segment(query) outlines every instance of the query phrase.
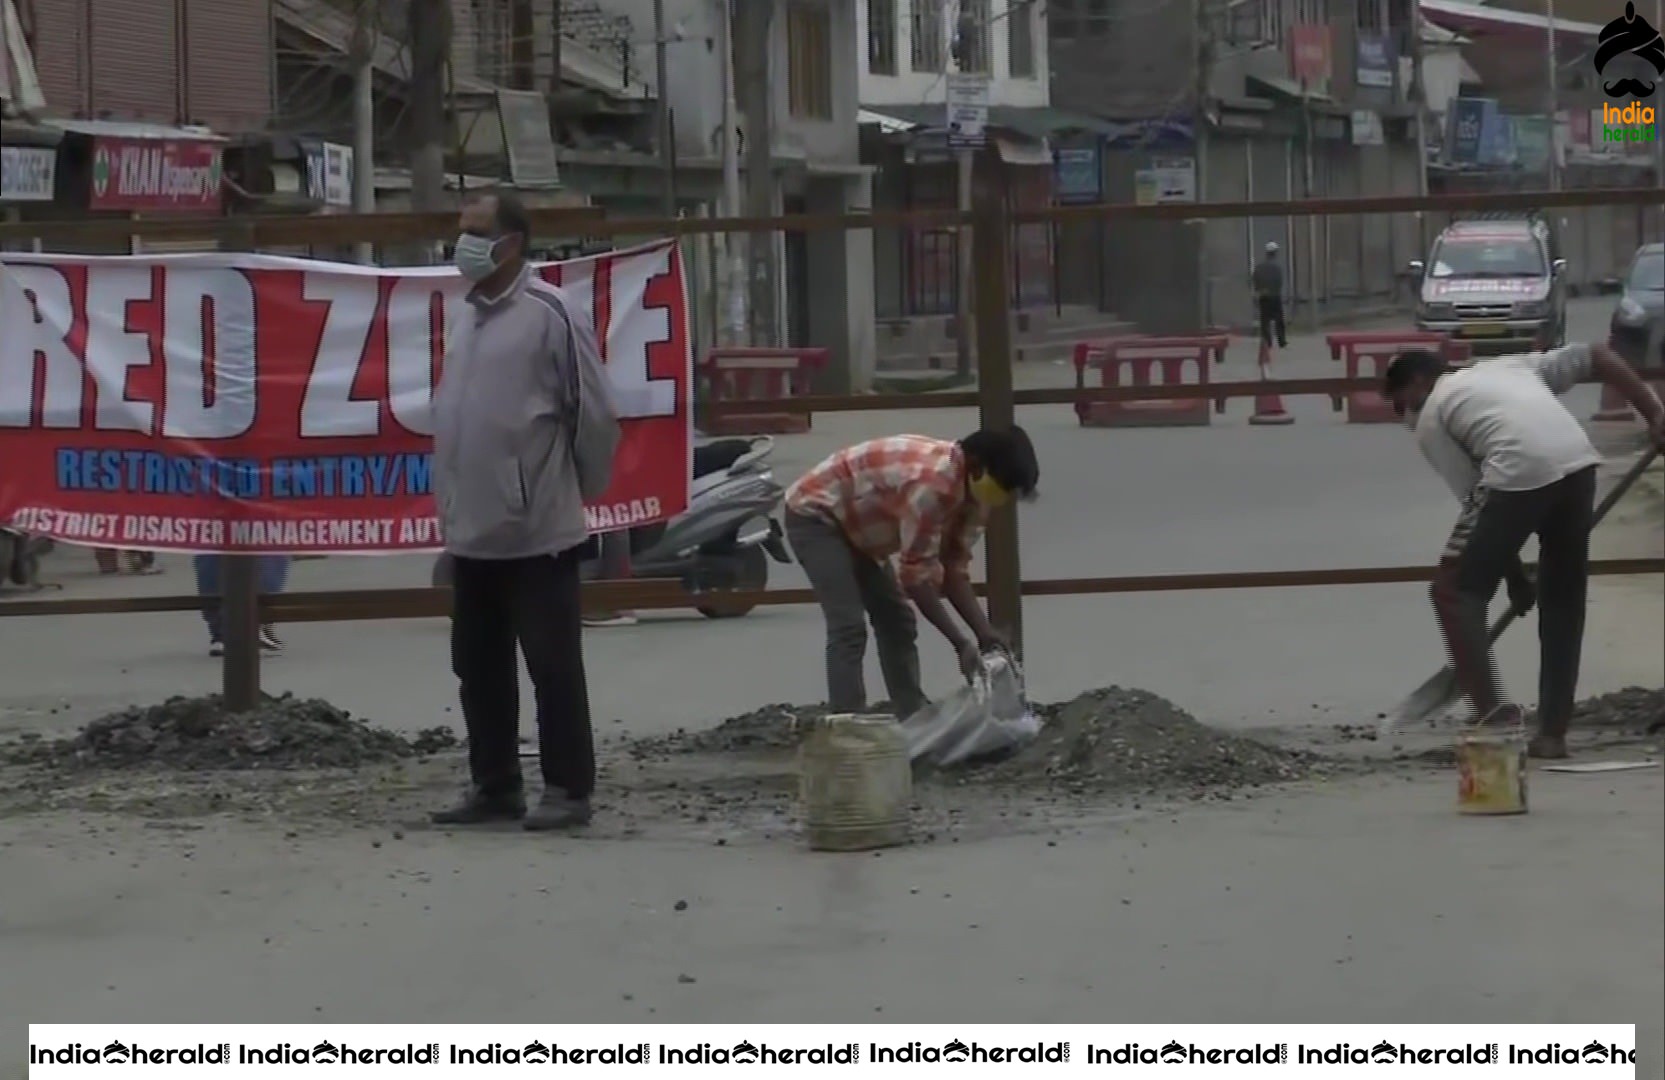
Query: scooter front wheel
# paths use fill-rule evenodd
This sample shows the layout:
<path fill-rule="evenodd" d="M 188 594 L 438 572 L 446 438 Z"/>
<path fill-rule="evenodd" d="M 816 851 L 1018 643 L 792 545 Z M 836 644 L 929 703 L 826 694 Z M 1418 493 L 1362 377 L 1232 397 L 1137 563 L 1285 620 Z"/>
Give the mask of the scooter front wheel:
<path fill-rule="evenodd" d="M 768 577 L 768 557 L 761 546 L 753 546 L 738 553 L 739 566 L 733 589 L 745 591 L 766 589 Z M 708 619 L 738 618 L 748 614 L 757 606 L 753 603 L 725 598 L 726 589 L 708 589 L 696 593 L 696 610 Z"/>

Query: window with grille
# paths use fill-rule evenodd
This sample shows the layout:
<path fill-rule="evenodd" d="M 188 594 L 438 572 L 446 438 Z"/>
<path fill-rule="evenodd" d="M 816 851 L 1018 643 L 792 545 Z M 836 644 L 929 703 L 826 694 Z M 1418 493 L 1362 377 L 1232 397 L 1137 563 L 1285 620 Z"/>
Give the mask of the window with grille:
<path fill-rule="evenodd" d="M 1077 16 L 1077 8 L 1082 0 L 1051 0 L 1046 13 L 1048 36 L 1063 41 L 1071 40 L 1077 36 L 1079 27 Z"/>
<path fill-rule="evenodd" d="M 1081 21 L 1082 36 L 1104 37 L 1109 35 L 1114 20 L 1112 12 L 1111 0 L 1086 0 L 1085 16 Z"/>
<path fill-rule="evenodd" d="M 1260 37 L 1262 41 L 1282 43 L 1284 39 L 1285 19 L 1281 0 L 1261 0 L 1260 19 Z"/>
<path fill-rule="evenodd" d="M 940 73 L 944 71 L 945 0 L 910 0 L 911 68 L 914 72 Z"/>
<path fill-rule="evenodd" d="M 966 32 L 961 47 L 963 51 L 957 60 L 959 71 L 992 74 L 991 23 L 991 9 L 990 0 L 960 0 L 960 14 L 966 25 Z"/>
<path fill-rule="evenodd" d="M 868 0 L 867 19 L 868 51 L 868 70 L 870 74 L 893 76 L 898 74 L 898 51 L 897 47 L 898 19 L 897 0 Z"/>
<path fill-rule="evenodd" d="M 792 3 L 787 10 L 788 72 L 788 103 L 790 115 L 801 118 L 823 120 L 832 120 L 831 21 L 828 9 L 819 3 Z"/>
<path fill-rule="evenodd" d="M 510 84 L 509 72 L 511 54 L 512 22 L 507 0 L 471 0 L 474 64 L 475 74 L 482 81 L 506 86 Z"/>
<path fill-rule="evenodd" d="M 1036 77 L 1033 0 L 1012 0 L 1006 18 L 1008 33 L 1008 66 L 1010 78 L 1032 78 Z"/>

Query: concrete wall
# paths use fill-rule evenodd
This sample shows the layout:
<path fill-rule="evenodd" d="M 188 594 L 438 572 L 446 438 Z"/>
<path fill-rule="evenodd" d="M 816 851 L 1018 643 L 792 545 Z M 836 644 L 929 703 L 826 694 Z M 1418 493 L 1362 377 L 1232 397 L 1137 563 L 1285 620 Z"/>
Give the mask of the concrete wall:
<path fill-rule="evenodd" d="M 944 99 L 945 87 L 941 73 L 912 71 L 910 63 L 913 41 L 910 0 L 892 0 L 897 18 L 896 36 L 897 75 L 877 75 L 870 72 L 867 39 L 871 0 L 856 0 L 856 24 L 859 42 L 859 100 L 866 105 L 912 105 Z M 1012 78 L 1010 67 L 1011 17 L 994 19 L 989 26 L 991 61 L 990 105 L 1020 107 L 1043 107 L 1049 104 L 1049 72 L 1047 38 L 1047 13 L 1045 0 L 1036 0 L 1029 6 L 1033 47 L 1032 77 Z M 997 0 L 996 11 L 1003 5 Z"/>
<path fill-rule="evenodd" d="M 778 154 L 815 161 L 855 164 L 859 159 L 858 94 L 859 56 L 865 56 L 864 36 L 858 34 L 856 11 L 858 0 L 792 0 L 796 3 L 826 6 L 831 15 L 832 116 L 825 121 L 791 116 L 789 106 L 786 4 L 779 6 L 772 24 L 772 63 L 777 76 L 773 79 L 775 139 Z"/>
<path fill-rule="evenodd" d="M 1184 114 L 1190 112 L 1196 47 L 1194 0 L 1155 4 L 1142 0 L 1115 0 L 1110 7 L 1111 21 L 1101 24 L 1075 23 L 1054 13 L 1047 21 L 1052 104 L 1060 108 L 1119 118 L 1142 118 Z"/>

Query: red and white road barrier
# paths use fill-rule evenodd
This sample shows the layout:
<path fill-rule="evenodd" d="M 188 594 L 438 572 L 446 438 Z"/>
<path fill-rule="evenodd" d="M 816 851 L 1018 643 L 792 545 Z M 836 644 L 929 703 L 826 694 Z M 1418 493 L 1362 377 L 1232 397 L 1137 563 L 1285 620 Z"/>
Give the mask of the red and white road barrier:
<path fill-rule="evenodd" d="M 1343 362 L 1347 379 L 1369 378 L 1381 381 L 1395 356 L 1407 350 L 1419 349 L 1441 354 L 1452 366 L 1466 366 L 1471 360 L 1471 351 L 1464 343 L 1453 341 L 1444 334 L 1408 330 L 1402 331 L 1338 332 L 1325 336 L 1333 359 Z M 1398 419 L 1389 403 L 1375 390 L 1351 392 L 1344 397 L 1332 395 L 1332 405 L 1339 412 L 1345 404 L 1348 423 L 1366 424 L 1395 423 Z"/>
<path fill-rule="evenodd" d="M 1210 365 L 1221 361 L 1230 340 L 1225 334 L 1193 337 L 1128 337 L 1080 343 L 1075 348 L 1076 386 L 1086 387 L 1089 367 L 1097 371 L 1100 388 L 1184 385 L 1210 385 Z M 1146 427 L 1207 426 L 1213 421 L 1207 398 L 1117 402 L 1105 401 L 1077 403 L 1076 411 L 1082 425 L 1098 427 Z M 1216 401 L 1216 411 L 1224 411 L 1224 400 Z"/>
<path fill-rule="evenodd" d="M 710 350 L 698 366 L 697 375 L 710 401 L 717 403 L 748 400 L 774 400 L 813 394 L 813 375 L 828 362 L 827 348 L 726 348 Z M 782 412 L 720 415 L 703 420 L 701 426 L 706 435 L 728 436 L 805 433 L 812 428 L 811 414 Z"/>

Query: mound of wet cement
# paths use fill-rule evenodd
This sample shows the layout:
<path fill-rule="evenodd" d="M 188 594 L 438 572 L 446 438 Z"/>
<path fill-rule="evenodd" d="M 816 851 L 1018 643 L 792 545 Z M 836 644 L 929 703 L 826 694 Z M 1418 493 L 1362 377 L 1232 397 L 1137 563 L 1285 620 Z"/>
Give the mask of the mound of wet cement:
<path fill-rule="evenodd" d="M 1210 728 L 1165 699 L 1144 690 L 1111 687 L 1086 693 L 1065 704 L 1041 710 L 1047 721 L 1037 739 L 1010 758 L 967 777 L 1081 793 L 1134 792 L 1158 793 L 1187 789 L 1200 794 L 1289 782 L 1311 775 L 1326 761 L 1315 753 L 1282 748 Z"/>
<path fill-rule="evenodd" d="M 107 769 L 163 768 L 197 770 L 354 768 L 432 753 L 458 745 L 450 729 L 438 728 L 421 731 L 413 738 L 373 726 L 324 701 L 286 695 L 267 699 L 248 713 L 227 713 L 219 696 L 172 698 L 158 705 L 131 707 L 93 721 L 68 739 L 23 741 L 0 749 L 0 757 L 15 763 L 39 763 L 68 768 Z"/>

